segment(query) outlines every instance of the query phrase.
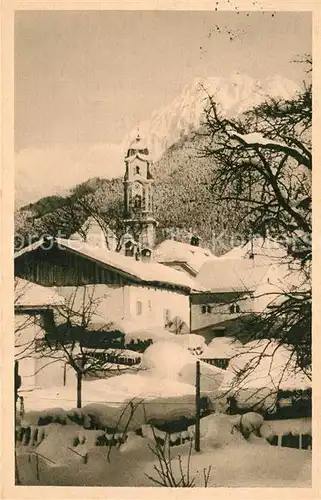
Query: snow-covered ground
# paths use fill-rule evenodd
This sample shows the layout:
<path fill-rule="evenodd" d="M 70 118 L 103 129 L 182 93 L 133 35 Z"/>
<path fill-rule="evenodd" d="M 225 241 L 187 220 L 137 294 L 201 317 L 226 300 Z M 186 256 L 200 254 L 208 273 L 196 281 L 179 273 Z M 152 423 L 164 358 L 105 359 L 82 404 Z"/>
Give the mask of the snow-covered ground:
<path fill-rule="evenodd" d="M 143 398 L 145 402 L 160 397 L 164 402 L 166 398 L 175 398 L 178 404 L 181 397 L 188 396 L 195 397 L 195 378 L 197 358 L 185 348 L 170 342 L 158 342 L 148 347 L 142 357 L 141 370 L 133 373 L 127 373 L 106 379 L 101 379 L 83 382 L 82 393 L 83 406 L 90 403 L 103 403 L 111 405 L 128 401 L 134 398 Z M 23 394 L 26 410 L 37 410 L 55 407 L 59 406 L 67 410 L 76 407 L 76 380 L 73 386 L 55 387 L 48 389 L 37 389 Z M 223 380 L 224 372 L 220 369 L 201 362 L 201 390 L 203 394 L 210 394 L 215 392 Z"/>
<path fill-rule="evenodd" d="M 154 468 L 158 461 L 147 445 L 155 446 L 152 440 L 129 433 L 127 442 L 119 447 L 95 446 L 95 441 L 100 431 L 87 431 L 76 425 L 50 424 L 47 428 L 47 435 L 38 446 L 17 447 L 17 462 L 21 483 L 28 485 L 121 486 L 157 486 L 146 475 L 158 478 Z M 228 416 L 213 416 L 211 425 L 207 425 L 201 441 L 201 453 L 192 450 L 190 462 L 190 478 L 195 477 L 195 486 L 204 486 L 203 477 L 203 469 L 211 468 L 208 487 L 311 487 L 311 451 L 272 447 L 264 439 L 252 437 L 247 441 L 237 431 L 232 433 Z M 186 474 L 190 443 L 171 448 L 172 467 L 175 478 L 179 478 L 179 468 L 178 455 L 181 456 L 183 468 Z M 74 445 L 77 437 L 78 444 Z M 38 453 L 38 460 L 34 453 Z"/>
<path fill-rule="evenodd" d="M 157 397 L 176 397 L 195 394 L 195 388 L 188 384 L 166 380 L 161 380 L 157 378 L 138 374 L 125 374 L 109 378 L 83 382 L 82 393 L 82 398 L 83 406 L 90 403 L 104 403 L 112 406 L 118 403 L 122 403 L 135 397 L 147 400 Z M 61 407 L 67 410 L 74 408 L 76 405 L 76 383 L 74 387 L 54 387 L 50 389 L 38 389 L 24 393 L 24 401 L 26 410 L 43 410 L 47 408 Z"/>
<path fill-rule="evenodd" d="M 266 408 L 273 408 L 279 386 L 284 390 L 303 389 L 311 388 L 311 382 L 305 375 L 293 371 L 288 363 L 292 353 L 284 347 L 278 349 L 275 342 L 264 341 L 254 342 L 242 346 L 228 339 L 216 339 L 207 347 L 202 345 L 203 337 L 197 336 L 180 335 L 176 341 L 159 341 L 149 346 L 141 356 L 142 360 L 139 366 L 132 369 L 124 366 L 123 371 L 115 365 L 117 375 L 108 378 L 83 382 L 82 397 L 83 405 L 98 402 L 108 404 L 122 403 L 133 398 L 142 398 L 146 401 L 155 398 L 178 398 L 188 395 L 192 397 L 195 393 L 196 356 L 189 351 L 196 347 L 201 347 L 205 352 L 200 356 L 206 358 L 208 353 L 214 357 L 231 357 L 228 369 L 224 371 L 200 360 L 201 378 L 201 390 L 206 396 L 219 390 L 222 395 L 235 395 L 239 407 L 246 407 L 263 399 Z M 23 393 L 26 410 L 37 410 L 55 407 L 70 409 L 76 406 L 76 378 L 72 384 L 64 387 L 54 387 L 47 389 L 38 389 Z M 246 375 L 239 380 L 236 375 L 249 361 L 252 367 Z"/>
<path fill-rule="evenodd" d="M 70 410 L 75 408 L 76 386 L 31 391 L 24 394 L 26 411 L 24 426 L 31 426 L 35 444 L 17 447 L 19 475 L 22 484 L 93 486 L 157 486 L 147 476 L 152 476 L 158 479 L 154 467 L 157 463 L 148 445 L 155 445 L 145 424 L 152 419 L 170 420 L 195 416 L 195 370 L 197 358 L 187 348 L 170 341 L 160 341 L 148 347 L 142 356 L 141 371 L 119 375 L 110 378 L 82 382 L 83 414 L 87 415 L 82 427 L 77 424 L 76 412 L 65 413 L 56 409 Z M 201 420 L 201 453 L 196 453 L 193 449 L 190 464 L 190 476 L 195 478 L 195 486 L 204 486 L 203 469 L 211 467 L 208 486 L 219 487 L 311 487 L 311 451 L 271 446 L 265 439 L 252 436 L 246 441 L 236 428 L 237 417 L 217 413 Z M 218 389 L 226 385 L 228 372 L 207 364 L 201 361 L 201 393 L 216 401 Z M 294 421 L 267 421 L 262 424 L 262 436 L 281 435 L 291 431 L 295 434 L 309 434 L 311 430 L 311 418 Z M 172 466 L 175 474 L 179 475 L 178 454 L 186 468 L 191 441 L 171 448 Z M 38 427 L 38 414 L 29 410 L 43 410 L 56 407 L 52 414 L 61 415 L 65 425 L 54 423 Z M 108 440 L 114 427 L 118 433 L 127 433 L 127 442 L 118 446 L 99 446 L 95 444 L 99 436 Z M 132 415 L 131 402 L 142 402 Z M 144 428 L 144 438 L 134 434 L 138 428 Z M 190 437 L 194 434 L 191 426 L 186 434 Z M 90 430 L 90 426 L 101 430 Z M 225 411 L 218 407 L 217 411 Z"/>

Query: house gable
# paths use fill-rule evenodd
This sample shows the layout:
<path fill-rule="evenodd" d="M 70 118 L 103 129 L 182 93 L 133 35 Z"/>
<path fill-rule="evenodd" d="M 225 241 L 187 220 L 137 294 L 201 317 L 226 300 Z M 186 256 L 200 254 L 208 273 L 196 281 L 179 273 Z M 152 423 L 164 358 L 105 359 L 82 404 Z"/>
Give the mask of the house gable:
<path fill-rule="evenodd" d="M 15 260 L 15 274 L 20 277 L 26 279 L 43 286 L 75 286 L 91 284 L 109 284 L 122 286 L 137 282 L 133 277 L 130 277 L 118 270 L 114 270 L 68 249 L 60 249 L 55 243 L 50 249 L 46 250 L 42 247 L 38 247 L 30 252 L 18 256 Z"/>
<path fill-rule="evenodd" d="M 184 273 L 166 267 L 156 263 L 149 263 L 137 262 L 133 259 L 123 256 L 111 251 L 105 251 L 87 244 L 59 238 L 55 239 L 51 238 L 45 241 L 40 240 L 37 244 L 33 244 L 15 254 L 15 275 L 45 286 L 78 286 L 90 284 L 103 284 L 121 286 L 135 284 L 174 291 L 188 295 L 192 289 L 201 290 L 200 286 Z"/>

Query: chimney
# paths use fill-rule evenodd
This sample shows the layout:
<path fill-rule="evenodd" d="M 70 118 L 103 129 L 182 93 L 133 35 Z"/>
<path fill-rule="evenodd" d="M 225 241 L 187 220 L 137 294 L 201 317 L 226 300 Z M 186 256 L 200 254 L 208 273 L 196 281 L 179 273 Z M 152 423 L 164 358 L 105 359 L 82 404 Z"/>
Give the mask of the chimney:
<path fill-rule="evenodd" d="M 133 242 L 129 240 L 125 244 L 125 256 L 129 257 L 133 257 L 134 255 L 134 246 Z"/>
<path fill-rule="evenodd" d="M 198 247 L 200 243 L 200 238 L 198 236 L 194 235 L 191 238 L 190 243 L 192 246 L 196 246 Z"/>
<path fill-rule="evenodd" d="M 144 248 L 141 253 L 141 260 L 144 262 L 149 262 L 151 261 L 152 253 L 150 249 L 148 248 Z"/>

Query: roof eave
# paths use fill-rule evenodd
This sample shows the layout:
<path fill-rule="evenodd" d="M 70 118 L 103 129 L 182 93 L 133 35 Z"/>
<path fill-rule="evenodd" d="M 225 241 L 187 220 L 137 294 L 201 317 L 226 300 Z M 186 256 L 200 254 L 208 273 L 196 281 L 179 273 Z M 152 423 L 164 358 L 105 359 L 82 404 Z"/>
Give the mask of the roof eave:
<path fill-rule="evenodd" d="M 14 307 L 15 310 L 39 310 L 52 309 L 63 306 L 64 305 L 63 301 L 62 303 L 56 304 L 40 304 L 36 305 L 20 304 L 16 304 Z"/>
<path fill-rule="evenodd" d="M 74 254 L 79 255 L 100 265 L 105 268 L 113 269 L 116 272 L 128 279 L 137 283 L 143 284 L 149 286 L 161 286 L 172 287 L 187 291 L 188 294 L 191 289 L 191 287 L 187 285 L 179 284 L 168 281 L 154 280 L 146 280 L 136 275 L 130 273 L 112 265 L 112 264 L 102 262 L 101 260 L 92 256 L 89 256 L 78 249 L 75 249 L 66 244 L 59 238 L 54 240 L 62 247 L 66 250 Z M 37 245 L 33 244 L 23 249 L 19 253 L 15 254 L 15 259 L 26 253 L 31 252 L 35 250 L 40 247 L 43 242 L 43 238 L 37 242 Z"/>

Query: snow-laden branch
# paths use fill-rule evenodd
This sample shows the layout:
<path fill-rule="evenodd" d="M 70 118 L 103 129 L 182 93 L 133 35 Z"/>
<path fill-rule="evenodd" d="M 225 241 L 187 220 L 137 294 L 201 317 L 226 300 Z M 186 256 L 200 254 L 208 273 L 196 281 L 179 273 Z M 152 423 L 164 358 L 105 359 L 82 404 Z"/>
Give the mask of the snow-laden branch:
<path fill-rule="evenodd" d="M 299 164 L 306 166 L 309 170 L 312 169 L 312 156 L 310 152 L 305 148 L 301 150 L 297 147 L 290 146 L 284 142 L 282 142 L 265 137 L 261 133 L 257 132 L 246 134 L 241 134 L 237 132 L 233 131 L 231 134 L 231 138 L 236 140 L 244 146 L 267 149 L 283 153 L 297 160 Z"/>

